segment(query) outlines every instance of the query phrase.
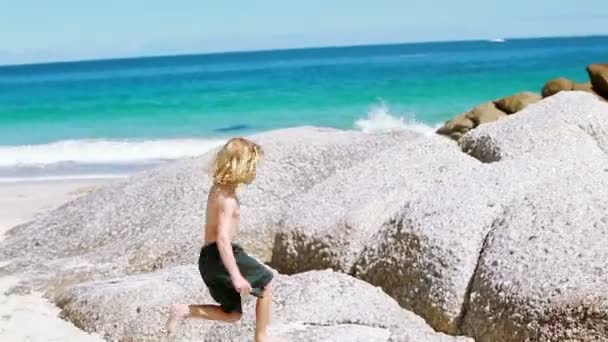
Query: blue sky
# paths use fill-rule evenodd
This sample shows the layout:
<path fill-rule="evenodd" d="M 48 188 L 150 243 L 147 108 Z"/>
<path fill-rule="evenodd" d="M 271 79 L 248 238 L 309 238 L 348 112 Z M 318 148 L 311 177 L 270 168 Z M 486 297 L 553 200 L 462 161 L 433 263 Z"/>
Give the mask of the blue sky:
<path fill-rule="evenodd" d="M 422 1 L 404 0 L 307 0 L 303 1 L 273 0 L 231 0 L 217 1 L 195 0 L 116 0 L 94 1 L 72 0 L 0 0 L 0 64 L 9 64 L 99 58 L 299 47 L 446 40 L 483 39 L 487 38 L 603 34 L 608 34 L 608 0 L 551 1 L 545 0 L 426 0 Z"/>

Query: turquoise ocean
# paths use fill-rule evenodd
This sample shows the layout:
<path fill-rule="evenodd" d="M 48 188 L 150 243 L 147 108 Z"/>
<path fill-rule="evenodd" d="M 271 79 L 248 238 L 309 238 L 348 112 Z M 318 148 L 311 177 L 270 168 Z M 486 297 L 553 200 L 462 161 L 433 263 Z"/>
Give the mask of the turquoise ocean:
<path fill-rule="evenodd" d="M 608 37 L 578 37 L 408 44 L 304 49 L 106 60 L 7 66 L 0 66 L 0 182 L 124 175 L 178 158 L 200 154 L 233 136 L 304 125 L 324 126 L 370 132 L 403 129 L 431 132 L 443 121 L 482 102 L 525 90 L 538 91 L 548 79 L 561 76 L 582 82 L 588 81 L 584 66 L 594 62 L 608 62 Z"/>

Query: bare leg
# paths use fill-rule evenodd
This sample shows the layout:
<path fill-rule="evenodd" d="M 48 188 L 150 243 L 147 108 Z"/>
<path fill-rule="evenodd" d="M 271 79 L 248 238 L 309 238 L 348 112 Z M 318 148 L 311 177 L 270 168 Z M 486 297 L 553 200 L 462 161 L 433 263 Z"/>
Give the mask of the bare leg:
<path fill-rule="evenodd" d="M 271 284 L 268 284 L 265 288 L 263 292 L 263 297 L 257 299 L 256 310 L 256 323 L 255 338 L 255 342 L 263 342 L 267 341 L 266 331 L 267 327 L 270 322 L 270 318 L 272 302 L 272 295 Z"/>
<path fill-rule="evenodd" d="M 228 322 L 236 322 L 241 318 L 242 314 L 237 312 L 231 313 L 227 313 L 222 310 L 220 306 L 216 305 L 197 305 L 177 304 L 172 306 L 170 312 L 170 316 L 166 324 L 167 332 L 171 335 L 175 333 L 178 324 L 187 318 L 195 318 Z"/>

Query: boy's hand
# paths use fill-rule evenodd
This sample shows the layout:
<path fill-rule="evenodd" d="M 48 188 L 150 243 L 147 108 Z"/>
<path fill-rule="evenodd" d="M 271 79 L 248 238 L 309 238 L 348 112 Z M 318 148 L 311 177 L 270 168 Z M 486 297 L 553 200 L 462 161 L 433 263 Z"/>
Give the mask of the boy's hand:
<path fill-rule="evenodd" d="M 249 283 L 245 278 L 240 275 L 232 279 L 233 286 L 238 293 L 243 294 L 248 294 L 250 293 L 252 289 L 250 284 Z"/>

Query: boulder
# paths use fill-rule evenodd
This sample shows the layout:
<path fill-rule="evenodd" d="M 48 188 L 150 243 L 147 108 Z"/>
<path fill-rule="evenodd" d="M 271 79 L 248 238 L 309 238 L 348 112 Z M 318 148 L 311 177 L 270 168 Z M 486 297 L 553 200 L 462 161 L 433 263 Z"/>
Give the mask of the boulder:
<path fill-rule="evenodd" d="M 462 153 L 448 140 L 436 137 L 426 137 L 395 146 L 360 164 L 338 172 L 293 202 L 288 211 L 277 236 L 272 263 L 280 272 L 294 273 L 315 269 L 330 268 L 350 273 L 374 285 L 380 286 L 403 306 L 425 318 L 435 329 L 449 333 L 457 332 L 467 291 L 485 235 L 500 211 L 499 199 L 501 195 L 495 187 L 495 175 L 483 173 L 484 165 Z"/>
<path fill-rule="evenodd" d="M 455 133 L 451 133 L 449 136 L 451 139 L 457 141 L 464 136 L 464 133 L 458 132 L 453 132 Z"/>
<path fill-rule="evenodd" d="M 511 96 L 494 101 L 494 103 L 498 109 L 508 114 L 513 114 L 518 112 L 524 109 L 529 105 L 538 102 L 543 98 L 541 96 L 535 93 L 529 92 L 522 92 Z"/>
<path fill-rule="evenodd" d="M 561 91 L 568 91 L 573 90 L 575 84 L 576 83 L 566 78 L 560 77 L 561 78 L 556 78 L 548 81 L 544 86 L 541 93 L 543 97 L 548 97 L 556 94 Z"/>
<path fill-rule="evenodd" d="M 450 135 L 454 133 L 458 133 L 462 134 L 475 127 L 475 123 L 467 117 L 466 113 L 464 113 L 446 122 L 444 126 L 440 127 L 437 131 L 438 134 L 446 135 Z"/>
<path fill-rule="evenodd" d="M 393 333 L 405 337 L 407 341 L 472 341 L 467 338 L 456 338 L 434 332 L 421 318 L 399 307 L 397 303 L 377 288 L 348 276 L 327 270 L 310 272 L 291 276 L 276 275 L 273 284 L 273 320 L 268 332 L 294 342 L 303 341 L 387 341 Z M 87 331 L 94 331 L 108 339 L 116 341 L 122 338 L 129 338 L 134 341 L 147 340 L 161 341 L 166 340 L 164 326 L 169 306 L 174 303 L 213 303 L 195 267 L 177 266 L 152 273 L 81 284 L 64 290 L 58 297 L 58 302 L 65 317 Z M 245 297 L 244 302 L 244 318 L 235 324 L 230 324 L 197 320 L 188 321 L 180 327 L 175 340 L 239 341 L 252 339 L 254 328 L 254 297 Z"/>
<path fill-rule="evenodd" d="M 446 178 L 439 176 L 424 189 L 405 190 L 401 206 L 371 239 L 355 264 L 353 274 L 357 277 L 382 288 L 404 307 L 419 314 L 436 330 L 452 334 L 458 333 L 468 298 L 468 290 L 484 240 L 494 221 L 498 219 L 502 212 L 503 193 L 496 185 L 498 181 L 496 175 L 485 173 L 483 166 L 465 171 L 445 174 Z"/>
<path fill-rule="evenodd" d="M 13 259 L 12 269 L 16 271 L 30 271 L 32 276 L 49 280 L 39 282 L 47 291 L 86 280 L 114 277 L 129 273 L 146 272 L 173 265 L 190 263 L 196 260 L 200 245 L 209 180 L 203 169 L 212 157 L 212 152 L 201 157 L 183 160 L 148 171 L 79 198 L 30 223 L 14 228 L 5 241 L 0 242 L 0 259 Z M 251 137 L 265 148 L 266 156 L 259 168 L 259 176 L 255 183 L 241 191 L 242 214 L 240 242 L 253 254 L 265 261 L 271 260 L 275 223 L 281 220 L 284 206 L 292 196 L 304 192 L 336 171 L 362 161 L 383 149 L 416 136 L 410 132 L 376 134 L 307 127 L 264 133 Z"/>
<path fill-rule="evenodd" d="M 485 241 L 467 302 L 463 310 L 465 314 L 460 331 L 480 341 L 577 341 L 608 340 L 607 293 L 608 282 L 603 270 L 607 268 L 608 255 L 604 247 L 608 241 L 607 191 L 608 185 L 608 105 L 592 94 L 580 92 L 563 92 L 494 125 L 481 127 L 459 141 L 464 151 L 485 162 L 494 162 L 488 168 L 501 175 L 499 182 L 507 202 L 502 202 L 504 211 L 493 224 Z"/>
<path fill-rule="evenodd" d="M 604 168 L 589 168 L 565 173 L 560 170 L 559 176 L 533 186 L 507 206 L 504 215 L 494 225 L 485 243 L 471 291 L 470 300 L 462 329 L 465 334 L 472 336 L 479 342 L 492 341 L 516 342 L 523 341 L 608 341 L 608 272 L 608 189 L 608 164 L 604 157 Z"/>
<path fill-rule="evenodd" d="M 593 92 L 593 87 L 591 83 L 589 82 L 587 83 L 575 83 L 573 89 L 575 91 L 580 91 Z"/>
<path fill-rule="evenodd" d="M 461 139 L 459 143 L 463 151 L 484 162 L 495 162 L 500 160 L 518 158 L 533 151 L 552 150 L 562 150 L 561 155 L 567 155 L 564 151 L 574 146 L 572 142 L 587 139 L 603 151 L 608 153 L 608 104 L 600 100 L 597 96 L 584 92 L 572 91 L 558 94 L 544 100 L 537 105 L 529 107 L 516 115 L 502 120 L 500 125 L 491 125 L 478 128 Z"/>
<path fill-rule="evenodd" d="M 474 122 L 476 126 L 486 123 L 493 122 L 503 117 L 507 116 L 507 114 L 497 108 L 495 104 L 491 102 L 487 102 L 472 109 L 466 116 Z"/>
<path fill-rule="evenodd" d="M 452 140 L 458 140 L 465 134 L 476 127 L 481 124 L 495 121 L 507 115 L 506 113 L 496 108 L 496 107 L 492 102 L 488 102 L 474 108 L 470 111 L 459 115 L 448 121 L 441 127 L 437 131 L 438 134 L 449 136 Z"/>
<path fill-rule="evenodd" d="M 608 64 L 592 64 L 587 67 L 587 71 L 591 80 L 591 83 L 594 91 L 604 98 L 608 100 Z"/>

